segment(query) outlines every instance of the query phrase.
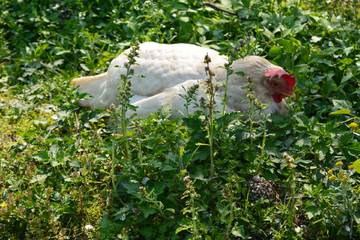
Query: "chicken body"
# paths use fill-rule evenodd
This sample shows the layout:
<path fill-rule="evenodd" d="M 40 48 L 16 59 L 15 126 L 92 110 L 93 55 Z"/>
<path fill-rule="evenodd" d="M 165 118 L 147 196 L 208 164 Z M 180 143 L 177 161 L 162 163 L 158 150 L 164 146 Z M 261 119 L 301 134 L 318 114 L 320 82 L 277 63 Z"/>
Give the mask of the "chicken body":
<path fill-rule="evenodd" d="M 136 111 L 139 118 L 146 118 L 148 114 L 155 112 L 164 105 L 169 104 L 172 110 L 177 110 L 186 114 L 185 101 L 179 94 L 186 94 L 183 88 L 187 89 L 197 83 L 205 80 L 206 76 L 204 58 L 207 53 L 211 59 L 210 68 L 215 74 L 213 82 L 224 82 L 226 78 L 226 70 L 218 67 L 224 65 L 228 61 L 226 57 L 211 49 L 188 44 L 161 44 L 149 42 L 140 44 L 139 57 L 135 58 L 138 64 L 133 66 L 135 76 L 131 76 L 132 87 L 134 95 L 131 99 L 131 104 L 138 107 Z M 251 76 L 254 83 L 255 96 L 262 102 L 269 104 L 263 113 L 268 114 L 275 113 L 284 115 L 288 108 L 283 98 L 294 95 L 293 88 L 296 82 L 295 77 L 290 75 L 281 68 L 272 64 L 265 59 L 257 56 L 248 56 L 233 63 L 231 67 L 235 72 L 243 72 L 245 76 L 235 74 L 229 75 L 228 82 L 227 96 L 232 96 L 227 100 L 225 110 L 229 112 L 234 111 L 247 111 L 249 107 L 249 101 L 239 101 L 246 97 L 247 89 L 241 88 L 247 84 L 247 76 Z M 78 78 L 71 81 L 76 85 L 80 85 L 79 93 L 85 92 L 91 95 L 92 99 L 78 102 L 80 106 L 88 106 L 94 109 L 100 108 L 104 109 L 109 108 L 111 104 L 119 105 L 116 99 L 116 90 L 121 82 L 120 75 L 127 73 L 123 63 L 128 62 L 127 55 L 131 51 L 129 49 L 113 60 L 107 72 L 96 76 Z M 205 94 L 206 86 L 200 85 L 197 96 L 198 99 Z M 180 112 L 173 111 L 171 118 L 178 118 L 183 116 Z M 221 99 L 216 96 L 217 108 L 222 110 Z M 224 95 L 225 89 L 221 87 L 217 94 Z M 189 106 L 189 112 L 195 111 L 194 106 Z M 146 78 L 137 77 L 142 75 Z M 128 115 L 133 114 L 129 111 Z"/>

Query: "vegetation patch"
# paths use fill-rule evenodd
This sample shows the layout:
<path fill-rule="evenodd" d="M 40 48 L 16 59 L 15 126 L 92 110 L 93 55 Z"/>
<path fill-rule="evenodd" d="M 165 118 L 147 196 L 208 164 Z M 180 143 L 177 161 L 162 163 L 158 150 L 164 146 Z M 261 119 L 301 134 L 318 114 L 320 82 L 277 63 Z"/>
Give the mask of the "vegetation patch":
<path fill-rule="evenodd" d="M 215 1 L 212 6 L 196 0 L 126 1 L 28 1 L 3 0 L 0 9 L 0 239 L 278 239 L 360 239 L 359 185 L 360 161 L 360 102 L 359 78 L 360 60 L 360 14 L 358 1 L 280 1 L 267 0 Z M 238 119 L 240 113 L 208 111 L 216 104 L 212 100 L 217 88 L 208 78 L 209 95 L 205 102 L 198 102 L 198 112 L 181 119 L 169 120 L 170 109 L 166 106 L 146 119 L 126 118 L 125 111 L 133 109 L 127 98 L 131 93 L 131 64 L 118 67 L 130 67 L 118 90 L 122 97 L 122 109 L 94 110 L 77 106 L 75 102 L 88 98 L 87 94 L 81 94 L 69 83 L 74 78 L 99 74 L 106 71 L 111 60 L 125 49 L 136 45 L 136 41 L 143 42 L 150 41 L 162 43 L 189 43 L 214 49 L 235 59 L 249 55 L 262 56 L 296 76 L 296 100 L 286 99 L 291 111 L 288 118 L 275 115 L 265 116 L 262 111 L 265 106 L 249 95 L 252 105 L 260 117 L 244 121 Z M 197 89 L 189 89 L 184 99 L 191 103 Z M 251 91 L 251 80 L 247 87 Z"/>

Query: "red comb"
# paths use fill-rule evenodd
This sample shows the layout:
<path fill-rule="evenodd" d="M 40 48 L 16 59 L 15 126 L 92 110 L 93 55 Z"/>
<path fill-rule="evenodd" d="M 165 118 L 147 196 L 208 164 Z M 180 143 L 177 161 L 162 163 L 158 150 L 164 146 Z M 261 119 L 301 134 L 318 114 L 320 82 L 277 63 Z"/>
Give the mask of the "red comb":
<path fill-rule="evenodd" d="M 288 73 L 282 69 L 275 69 L 271 70 L 267 70 L 265 74 L 265 77 L 269 77 L 270 79 L 270 81 L 273 77 L 278 76 L 279 78 L 284 77 L 285 80 L 287 85 L 288 89 L 293 91 L 293 89 L 296 83 L 296 79 L 295 75 L 292 75 Z"/>

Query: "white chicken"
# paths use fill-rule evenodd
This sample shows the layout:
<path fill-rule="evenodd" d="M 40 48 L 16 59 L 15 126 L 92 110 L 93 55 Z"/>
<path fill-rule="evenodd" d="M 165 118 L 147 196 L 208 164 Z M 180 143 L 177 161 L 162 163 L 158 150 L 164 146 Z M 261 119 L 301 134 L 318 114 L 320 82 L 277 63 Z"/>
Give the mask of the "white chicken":
<path fill-rule="evenodd" d="M 185 95 L 183 87 L 188 88 L 199 82 L 204 81 L 206 77 L 204 57 L 207 53 L 211 59 L 210 68 L 215 74 L 213 82 L 224 82 L 226 78 L 226 69 L 218 67 L 228 62 L 227 57 L 220 55 L 216 51 L 203 47 L 187 44 L 162 44 L 148 42 L 140 44 L 139 57 L 135 58 L 138 64 L 133 66 L 135 75 L 130 78 L 134 95 L 131 99 L 131 104 L 138 107 L 136 111 L 139 118 L 146 118 L 148 114 L 155 112 L 168 103 L 173 111 L 170 119 L 184 117 L 179 111 L 186 114 L 185 101 L 179 94 Z M 246 97 L 247 89 L 241 88 L 247 85 L 247 76 L 251 76 L 254 83 L 254 94 L 261 102 L 269 104 L 264 111 L 265 115 L 275 113 L 282 115 L 286 113 L 288 108 L 284 98 L 294 96 L 295 77 L 285 71 L 280 67 L 272 64 L 264 58 L 257 56 L 248 56 L 233 62 L 232 67 L 234 73 L 243 72 L 245 76 L 235 74 L 229 75 L 227 94 L 230 98 L 226 101 L 226 111 L 248 111 L 249 105 L 248 101 L 239 102 Z M 113 60 L 107 72 L 96 76 L 83 77 L 72 80 L 75 85 L 79 85 L 79 93 L 89 93 L 94 98 L 78 102 L 80 106 L 90 106 L 93 110 L 99 108 L 104 109 L 109 108 L 112 103 L 118 106 L 119 102 L 116 99 L 118 86 L 121 82 L 120 75 L 127 73 L 123 63 L 128 62 L 127 55 L 130 51 L 130 48 Z M 206 87 L 201 84 L 198 93 L 198 98 L 205 94 Z M 217 109 L 222 109 L 221 99 L 217 96 Z M 225 91 L 222 86 L 216 94 L 223 96 Z M 195 111 L 194 106 L 189 106 L 189 112 Z M 146 78 L 136 77 L 142 75 Z M 129 116 L 133 113 L 129 111 Z"/>

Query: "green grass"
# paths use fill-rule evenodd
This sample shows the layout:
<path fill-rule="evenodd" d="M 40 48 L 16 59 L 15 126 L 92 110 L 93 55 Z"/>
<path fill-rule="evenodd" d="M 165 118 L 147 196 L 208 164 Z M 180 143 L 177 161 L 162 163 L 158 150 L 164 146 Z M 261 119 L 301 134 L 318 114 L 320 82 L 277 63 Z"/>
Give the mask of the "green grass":
<path fill-rule="evenodd" d="M 214 10 L 195 0 L 129 1 L 25 1 L 3 0 L 0 7 L 0 239 L 223 239 L 358 239 L 360 235 L 359 184 L 360 132 L 358 128 L 360 112 L 359 68 L 360 3 L 356 1 L 232 1 L 215 1 L 216 6 L 238 12 L 237 16 Z M 267 123 L 246 123 L 237 119 L 238 113 L 215 114 L 207 115 L 201 103 L 198 113 L 183 119 L 169 120 L 170 110 L 165 107 L 147 119 L 136 122 L 134 130 L 127 133 L 127 138 L 114 133 L 114 126 L 108 122 L 115 117 L 113 112 L 79 108 L 75 102 L 88 96 L 78 93 L 70 83 L 71 79 L 81 76 L 94 75 L 106 71 L 110 61 L 138 40 L 168 43 L 189 43 L 213 48 L 225 54 L 241 42 L 238 56 L 260 55 L 296 75 L 296 101 L 287 100 L 291 110 L 290 118 L 272 115 Z M 270 198 L 254 199 L 248 181 L 258 174 L 276 185 L 276 193 Z M 191 93 L 187 94 L 188 101 L 192 101 Z"/>

